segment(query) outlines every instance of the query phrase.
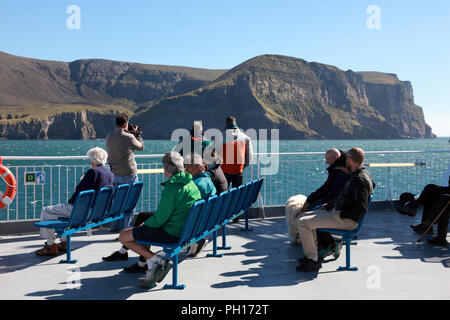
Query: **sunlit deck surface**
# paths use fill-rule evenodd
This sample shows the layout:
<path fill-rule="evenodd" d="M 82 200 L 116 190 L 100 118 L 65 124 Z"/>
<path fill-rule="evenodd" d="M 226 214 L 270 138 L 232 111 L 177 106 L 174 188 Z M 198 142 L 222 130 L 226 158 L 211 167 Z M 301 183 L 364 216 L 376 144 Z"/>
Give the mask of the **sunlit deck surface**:
<path fill-rule="evenodd" d="M 449 248 L 435 247 L 427 243 L 417 244 L 418 235 L 411 230 L 409 225 L 419 223 L 420 214 L 414 219 L 389 210 L 369 212 L 361 231 L 357 245 L 351 248 L 351 263 L 358 267 L 358 271 L 335 271 L 339 266 L 345 264 L 345 252 L 344 247 L 338 260 L 327 259 L 319 273 L 301 273 L 296 271 L 297 259 L 303 256 L 301 247 L 290 247 L 284 217 L 251 220 L 250 225 L 254 231 L 248 232 L 241 231 L 242 223 L 230 225 L 228 229 L 227 244 L 232 246 L 232 250 L 222 250 L 223 258 L 206 257 L 212 250 L 212 241 L 197 258 L 187 258 L 184 253 L 180 253 L 179 283 L 187 285 L 184 290 L 163 289 L 163 285 L 172 281 L 172 271 L 153 289 L 144 290 L 138 286 L 145 275 L 127 274 L 121 269 L 137 261 L 137 254 L 131 253 L 128 261 L 118 262 L 103 262 L 100 257 L 108 255 L 121 247 L 116 240 L 117 235 L 104 230 L 96 230 L 91 238 L 85 232 L 74 235 L 72 256 L 79 261 L 74 265 L 58 263 L 65 255 L 49 258 L 38 257 L 33 252 L 42 247 L 43 241 L 37 234 L 26 234 L 0 237 L 0 299 L 114 299 L 191 300 L 291 300 L 320 299 L 450 299 L 450 257 Z M 70 289 L 75 277 L 68 272 L 67 268 L 79 267 L 80 283 L 79 289 Z M 380 288 L 373 288 L 374 275 L 373 270 L 379 270 Z"/>

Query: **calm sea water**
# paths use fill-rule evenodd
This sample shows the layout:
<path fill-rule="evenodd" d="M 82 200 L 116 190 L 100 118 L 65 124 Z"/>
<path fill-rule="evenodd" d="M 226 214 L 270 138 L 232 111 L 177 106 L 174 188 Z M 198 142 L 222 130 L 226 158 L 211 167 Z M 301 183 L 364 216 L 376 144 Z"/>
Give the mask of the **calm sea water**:
<path fill-rule="evenodd" d="M 391 140 L 285 140 L 280 141 L 279 152 L 321 152 L 331 147 L 335 147 L 341 149 L 348 149 L 355 146 L 361 147 L 364 151 L 392 151 L 415 150 L 425 150 L 429 151 L 442 150 L 450 150 L 449 138 L 441 138 L 432 139 Z M 72 155 L 85 155 L 90 148 L 97 147 L 105 148 L 105 140 L 0 140 L 0 156 L 24 156 L 47 155 L 63 156 Z M 150 140 L 145 141 L 145 150 L 138 154 L 157 154 L 164 153 L 171 149 L 177 143 L 172 141 Z"/>
<path fill-rule="evenodd" d="M 19 187 L 15 201 L 8 209 L 0 210 L 0 220 L 31 219 L 39 218 L 41 207 L 66 201 L 71 195 L 82 174 L 89 169 L 87 160 L 57 161 L 17 161 L 5 160 L 3 164 L 10 167 L 13 173 L 17 174 Z M 381 154 L 367 155 L 365 163 L 409 162 L 422 162 L 424 166 L 392 168 L 368 168 L 377 185 L 374 200 L 385 200 L 391 197 L 395 199 L 403 192 L 419 193 L 425 184 L 432 183 L 441 184 L 444 173 L 450 164 L 450 153 L 393 154 L 395 155 Z M 326 166 L 322 155 L 315 156 L 281 156 L 276 163 L 274 174 L 264 176 L 265 180 L 261 193 L 264 205 L 283 205 L 292 194 L 308 194 L 321 185 L 326 178 Z M 279 152 L 324 152 L 329 148 L 334 147 L 347 150 L 355 145 L 366 151 L 450 151 L 449 138 L 431 139 L 399 140 L 327 140 L 311 141 L 299 140 L 279 141 Z M 34 141 L 2 140 L 0 144 L 0 156 L 76 156 L 85 155 L 90 148 L 97 147 L 105 148 L 105 140 L 66 140 Z M 136 209 L 143 211 L 156 209 L 161 189 L 159 183 L 164 180 L 164 175 L 140 175 L 140 180 L 144 182 L 144 193 Z M 162 154 L 172 149 L 177 143 L 172 141 L 145 140 L 145 150 L 136 154 Z M 46 186 L 24 186 L 22 182 L 25 171 L 46 171 Z M 245 181 L 258 177 L 258 166 L 255 164 L 245 170 Z M 138 164 L 143 168 L 151 168 L 153 163 L 160 163 L 160 159 L 138 159 Z M 0 178 L 0 191 L 4 191 L 6 186 Z M 255 144 L 253 149 L 258 150 Z"/>

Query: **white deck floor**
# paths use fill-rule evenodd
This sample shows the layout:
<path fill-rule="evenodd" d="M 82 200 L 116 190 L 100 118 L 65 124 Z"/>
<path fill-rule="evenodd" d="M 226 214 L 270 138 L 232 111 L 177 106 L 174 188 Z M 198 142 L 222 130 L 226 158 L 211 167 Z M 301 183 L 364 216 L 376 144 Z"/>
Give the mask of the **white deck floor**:
<path fill-rule="evenodd" d="M 44 241 L 35 234 L 0 237 L 0 299 L 110 299 L 197 300 L 290 300 L 319 299 L 450 299 L 450 248 L 434 247 L 426 243 L 416 244 L 418 237 L 408 226 L 419 222 L 419 217 L 410 218 L 391 211 L 377 211 L 368 213 L 357 246 L 352 246 L 352 264 L 360 268 L 357 272 L 335 270 L 346 262 L 344 247 L 338 260 L 325 262 L 319 273 L 296 273 L 297 259 L 302 256 L 301 247 L 290 247 L 284 218 L 258 219 L 249 221 L 253 232 L 241 232 L 241 225 L 230 225 L 226 244 L 233 246 L 231 250 L 221 251 L 225 255 L 221 258 L 206 258 L 206 254 L 212 252 L 212 242 L 197 258 L 186 258 L 184 253 L 180 254 L 179 283 L 187 285 L 184 290 L 163 289 L 163 285 L 171 282 L 172 272 L 155 288 L 148 290 L 140 289 L 139 284 L 144 275 L 126 274 L 121 269 L 137 261 L 137 255 L 131 253 L 128 262 L 103 262 L 100 257 L 108 255 L 120 247 L 116 235 L 105 231 L 94 231 L 93 237 L 87 237 L 85 232 L 73 237 L 73 257 L 79 261 L 74 265 L 57 263 L 66 255 L 50 258 L 37 257 L 33 252 L 41 247 Z M 71 288 L 79 275 L 79 289 Z M 72 273 L 66 268 L 74 268 L 80 273 Z"/>

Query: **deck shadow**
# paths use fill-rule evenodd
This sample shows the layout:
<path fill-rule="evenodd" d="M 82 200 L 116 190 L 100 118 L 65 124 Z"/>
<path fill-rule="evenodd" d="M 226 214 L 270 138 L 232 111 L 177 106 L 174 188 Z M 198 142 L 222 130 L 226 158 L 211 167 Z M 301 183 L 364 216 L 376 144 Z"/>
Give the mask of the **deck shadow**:
<path fill-rule="evenodd" d="M 296 271 L 297 261 L 302 255 L 301 247 L 294 247 L 289 244 L 289 240 L 285 230 L 284 219 L 270 219 L 258 224 L 252 223 L 253 232 L 244 232 L 240 231 L 240 226 L 230 228 L 227 233 L 248 238 L 250 241 L 240 248 L 233 248 L 232 252 L 222 251 L 225 260 L 227 256 L 237 256 L 241 255 L 245 257 L 241 261 L 242 269 L 220 274 L 220 276 L 227 278 L 240 278 L 227 281 L 219 282 L 211 285 L 212 288 L 220 289 L 243 286 L 250 287 L 273 287 L 294 286 L 304 282 L 311 281 L 319 276 L 317 272 L 303 273 Z M 242 248 L 246 250 L 238 250 Z"/>

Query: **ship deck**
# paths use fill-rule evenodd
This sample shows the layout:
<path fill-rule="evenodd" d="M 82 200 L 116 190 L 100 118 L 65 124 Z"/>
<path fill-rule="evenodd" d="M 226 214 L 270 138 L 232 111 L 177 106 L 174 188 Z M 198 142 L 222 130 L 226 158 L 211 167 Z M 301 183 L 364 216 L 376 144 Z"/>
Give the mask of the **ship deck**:
<path fill-rule="evenodd" d="M 103 262 L 101 258 L 120 248 L 116 234 L 105 230 L 95 230 L 91 238 L 84 232 L 73 236 L 73 257 L 79 261 L 74 265 L 58 263 L 65 255 L 48 258 L 36 256 L 33 252 L 42 247 L 44 240 L 39 238 L 38 233 L 0 236 L 0 299 L 38 299 L 42 300 L 73 299 L 201 300 L 291 300 L 330 299 L 450 299 L 449 269 L 450 263 L 450 253 L 448 247 L 436 247 L 427 243 L 417 244 L 418 235 L 413 233 L 408 225 L 418 223 L 421 217 L 408 217 L 389 210 L 376 210 L 368 213 L 356 246 L 351 247 L 351 263 L 359 268 L 357 272 L 335 270 L 346 262 L 344 247 L 338 260 L 327 259 L 318 273 L 296 273 L 297 259 L 302 257 L 301 247 L 290 246 L 284 218 L 280 217 L 250 220 L 251 232 L 241 230 L 241 223 L 228 226 L 227 244 L 232 246 L 231 250 L 222 250 L 222 258 L 206 257 L 212 250 L 211 241 L 198 257 L 189 258 L 181 252 L 178 277 L 179 283 L 187 285 L 184 290 L 164 289 L 163 285 L 172 281 L 172 271 L 153 289 L 143 289 L 138 286 L 145 275 L 125 274 L 122 268 L 137 261 L 137 255 L 131 253 L 128 261 L 116 262 Z"/>

